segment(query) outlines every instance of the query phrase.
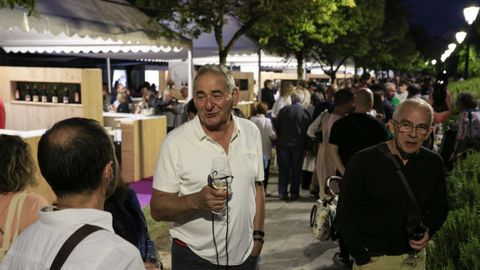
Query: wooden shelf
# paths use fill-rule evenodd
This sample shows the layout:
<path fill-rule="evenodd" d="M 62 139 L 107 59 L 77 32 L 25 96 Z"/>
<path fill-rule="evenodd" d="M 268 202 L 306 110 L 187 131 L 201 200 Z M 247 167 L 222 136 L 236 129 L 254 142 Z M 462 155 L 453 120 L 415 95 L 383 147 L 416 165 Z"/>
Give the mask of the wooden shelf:
<path fill-rule="evenodd" d="M 15 104 L 26 105 L 36 106 L 59 107 L 73 107 L 82 108 L 82 104 L 74 103 L 66 103 L 68 104 L 63 103 L 59 103 L 43 102 L 22 101 L 20 101 L 14 100 L 16 101 L 11 101 L 11 104 Z"/>
<path fill-rule="evenodd" d="M 7 129 L 26 131 L 31 130 L 48 128 L 57 122 L 64 119 L 74 117 L 82 117 L 94 119 L 103 124 L 102 110 L 102 77 L 100 69 L 57 68 L 25 67 L 12 67 L 2 66 L 0 69 L 0 95 L 4 100 L 7 117 Z M 18 83 L 33 82 L 40 86 L 42 83 L 67 84 L 77 84 L 81 93 L 81 103 L 70 103 L 64 104 L 59 94 L 59 103 L 26 101 L 22 100 L 15 100 L 15 90 Z"/>

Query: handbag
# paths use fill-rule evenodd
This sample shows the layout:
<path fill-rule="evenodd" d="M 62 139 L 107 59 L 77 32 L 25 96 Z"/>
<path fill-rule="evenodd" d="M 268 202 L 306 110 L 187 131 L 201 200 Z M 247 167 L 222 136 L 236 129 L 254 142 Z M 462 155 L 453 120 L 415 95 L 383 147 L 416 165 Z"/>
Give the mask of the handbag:
<path fill-rule="evenodd" d="M 23 207 L 24 202 L 28 194 L 21 192 L 14 195 L 11 200 L 8 209 L 7 215 L 5 221 L 4 228 L 2 245 L 0 247 L 0 263 L 3 258 L 8 250 L 11 244 L 18 234 L 20 229 L 20 219 Z M 13 229 L 13 221 L 16 216 L 16 225 Z"/>
<path fill-rule="evenodd" d="M 313 138 L 307 136 L 306 145 L 306 151 L 310 153 L 314 156 L 317 156 L 318 150 L 320 144 L 323 143 L 323 122 L 326 114 L 328 114 L 328 111 L 325 111 L 321 113 L 320 117 L 320 121 L 317 127 L 317 131 L 314 133 L 315 137 Z"/>
<path fill-rule="evenodd" d="M 312 229 L 312 234 L 314 238 L 323 241 L 332 240 L 336 240 L 336 229 L 334 225 L 334 221 L 336 213 L 336 209 L 338 201 L 338 195 L 335 194 L 330 187 L 331 181 L 335 181 L 339 182 L 341 179 L 341 177 L 336 176 L 332 176 L 327 179 L 327 190 L 329 193 L 325 198 L 321 198 L 315 202 L 312 208 L 310 215 L 310 226 Z"/>

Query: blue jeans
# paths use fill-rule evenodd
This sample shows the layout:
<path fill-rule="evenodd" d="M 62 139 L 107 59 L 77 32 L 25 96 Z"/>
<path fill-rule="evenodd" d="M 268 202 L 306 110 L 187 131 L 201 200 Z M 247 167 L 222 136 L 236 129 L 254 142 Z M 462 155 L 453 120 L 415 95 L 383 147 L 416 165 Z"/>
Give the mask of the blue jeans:
<path fill-rule="evenodd" d="M 289 181 L 290 178 L 290 195 L 294 197 L 298 197 L 299 193 L 302 175 L 302 166 L 304 154 L 304 149 L 302 148 L 291 146 L 281 147 L 283 146 L 277 146 L 277 160 L 278 164 L 279 176 L 278 192 L 280 197 L 287 197 L 288 194 L 287 190 Z"/>
<path fill-rule="evenodd" d="M 272 160 L 265 158 L 267 157 L 263 157 L 264 173 L 264 179 L 263 183 L 265 192 L 267 191 L 267 188 L 269 179 L 270 161 Z"/>

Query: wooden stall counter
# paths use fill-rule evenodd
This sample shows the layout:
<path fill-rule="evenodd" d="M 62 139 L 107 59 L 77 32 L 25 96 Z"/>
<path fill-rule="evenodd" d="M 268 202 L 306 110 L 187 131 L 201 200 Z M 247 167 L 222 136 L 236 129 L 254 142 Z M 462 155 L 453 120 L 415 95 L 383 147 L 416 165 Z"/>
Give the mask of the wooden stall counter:
<path fill-rule="evenodd" d="M 240 109 L 247 119 L 249 119 L 251 115 L 251 110 L 252 104 L 255 102 L 251 101 L 240 101 L 236 106 L 236 108 Z"/>
<path fill-rule="evenodd" d="M 41 174 L 38 165 L 37 157 L 38 147 L 38 143 L 41 136 L 45 133 L 46 129 L 33 130 L 29 131 L 20 131 L 14 130 L 0 129 L 0 134 L 10 135 L 14 136 L 15 135 L 21 137 L 26 143 L 30 145 L 32 157 L 34 161 L 36 169 L 35 175 L 38 185 L 34 187 L 30 187 L 26 190 L 34 192 L 44 197 L 48 202 L 52 203 L 56 200 L 56 196 L 46 181 Z"/>
<path fill-rule="evenodd" d="M 166 116 L 150 116 L 120 113 L 103 113 L 104 122 L 107 129 L 120 129 L 120 132 L 112 132 L 117 134 L 116 139 L 121 141 L 121 170 L 124 181 L 129 183 L 143 179 L 152 176 L 154 172 L 161 144 L 165 138 L 167 132 L 166 123 Z"/>

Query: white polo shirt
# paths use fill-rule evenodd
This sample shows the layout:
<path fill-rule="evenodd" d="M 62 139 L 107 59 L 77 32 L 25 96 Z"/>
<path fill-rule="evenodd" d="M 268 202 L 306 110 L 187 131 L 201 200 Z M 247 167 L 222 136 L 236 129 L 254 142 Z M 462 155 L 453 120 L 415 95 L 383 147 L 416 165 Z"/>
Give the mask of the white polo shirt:
<path fill-rule="evenodd" d="M 144 264 L 138 249 L 130 243 L 114 233 L 112 226 L 112 215 L 104 210 L 85 209 L 66 209 L 55 211 L 40 211 L 40 220 L 31 225 L 16 238 L 0 266 L 1 270 L 49 269 L 54 259 L 64 242 L 79 228 L 85 224 L 96 225 L 104 229 L 95 232 L 83 239 L 74 249 L 63 265 L 62 270 L 96 269 L 100 270 L 109 269 L 144 269 Z"/>
<path fill-rule="evenodd" d="M 253 221 L 256 210 L 255 198 L 256 192 L 255 181 L 264 181 L 261 137 L 258 128 L 251 121 L 233 116 L 234 130 L 227 155 L 222 146 L 214 141 L 205 134 L 198 117 L 173 130 L 166 138 L 162 145 L 153 183 L 154 188 L 163 192 L 176 193 L 180 196 L 191 194 L 200 191 L 207 183 L 207 178 L 210 172 L 213 158 L 223 156 L 228 157 L 233 177 L 234 177 L 231 185 L 232 195 L 228 203 L 229 207 L 229 220 L 228 243 L 229 265 L 238 265 L 244 262 L 249 256 L 253 247 Z M 176 238 L 186 243 L 194 253 L 216 265 L 216 254 L 213 239 L 211 211 L 199 211 L 187 220 L 173 223 L 170 232 L 172 238 Z M 219 261 L 222 266 L 226 264 L 225 240 L 226 230 L 226 221 L 216 221 L 214 225 L 216 242 L 219 253 Z"/>

